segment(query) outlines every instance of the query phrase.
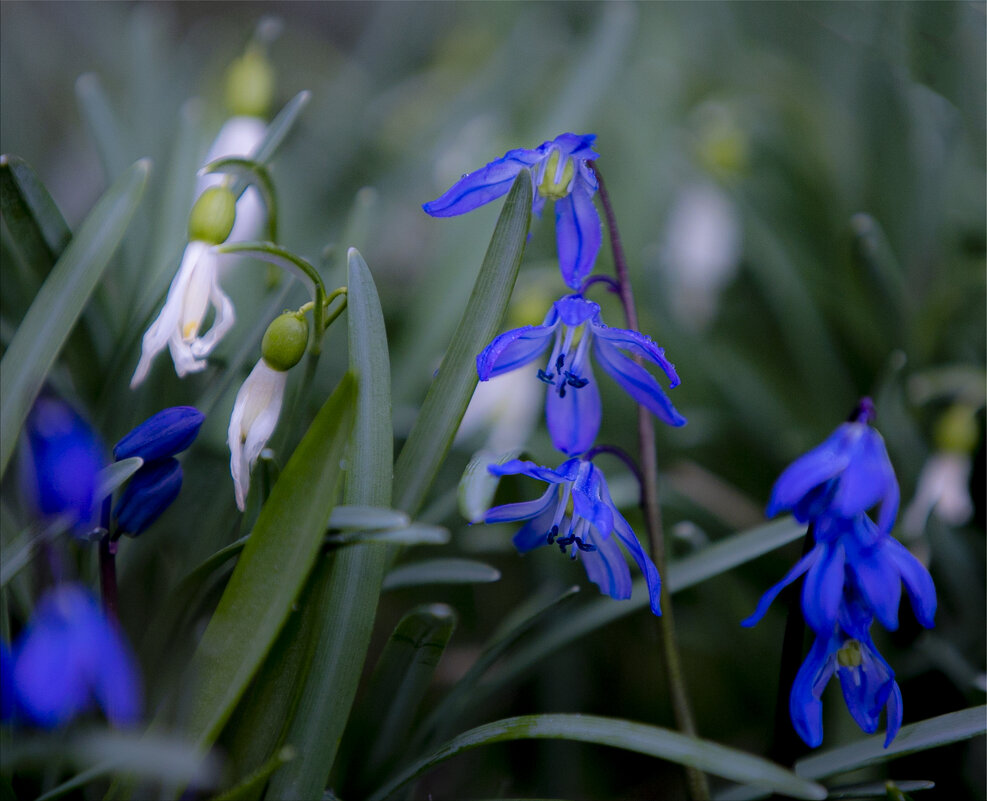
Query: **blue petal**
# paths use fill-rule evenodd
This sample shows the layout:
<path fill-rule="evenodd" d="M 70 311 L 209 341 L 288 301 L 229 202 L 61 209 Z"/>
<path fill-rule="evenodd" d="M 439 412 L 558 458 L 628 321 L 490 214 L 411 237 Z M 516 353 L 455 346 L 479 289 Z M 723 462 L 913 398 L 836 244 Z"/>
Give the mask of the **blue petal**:
<path fill-rule="evenodd" d="M 656 380 L 648 371 L 625 356 L 613 345 L 594 336 L 593 346 L 595 355 L 600 364 L 606 371 L 635 401 L 644 406 L 666 424 L 677 427 L 684 425 L 687 421 L 675 408 Z"/>
<path fill-rule="evenodd" d="M 554 302 L 553 309 L 563 324 L 570 327 L 575 327 L 581 325 L 597 316 L 601 310 L 598 304 L 585 298 L 577 293 L 565 296 Z"/>
<path fill-rule="evenodd" d="M 182 470 L 178 461 L 172 457 L 156 461 L 150 462 L 142 466 L 130 480 L 115 508 L 113 513 L 121 532 L 136 536 L 140 534 L 156 521 L 178 496 L 182 483 Z"/>
<path fill-rule="evenodd" d="M 859 727 L 867 733 L 874 733 L 878 728 L 880 715 L 892 691 L 894 673 L 873 646 L 868 637 L 860 642 L 861 665 L 854 667 L 838 666 L 837 671 L 847 707 Z"/>
<path fill-rule="evenodd" d="M 658 346 L 651 338 L 641 333 L 625 329 L 615 328 L 597 322 L 592 325 L 593 336 L 617 347 L 628 351 L 633 355 L 639 356 L 656 364 L 664 371 L 670 382 L 670 388 L 674 388 L 679 385 L 680 381 L 674 366 L 665 356 L 664 350 Z"/>
<path fill-rule="evenodd" d="M 593 551 L 578 551 L 579 557 L 583 562 L 588 578 L 600 588 L 601 593 L 618 600 L 631 598 L 632 582 L 629 568 L 615 537 L 597 537 L 589 536 L 588 541 L 597 548 Z"/>
<path fill-rule="evenodd" d="M 586 519 L 596 530 L 601 538 L 608 538 L 613 528 L 613 508 L 601 498 L 601 484 L 606 483 L 601 472 L 591 462 L 587 462 L 573 486 L 572 498 L 573 502 L 573 510 L 576 517 Z"/>
<path fill-rule="evenodd" d="M 463 214 L 506 194 L 521 169 L 535 164 L 543 156 L 536 150 L 516 149 L 510 151 L 503 157 L 490 163 L 475 172 L 466 174 L 441 196 L 435 200 L 424 204 L 423 208 L 426 213 L 436 217 L 447 217 Z"/>
<path fill-rule="evenodd" d="M 14 711 L 14 688 L 12 676 L 13 666 L 13 661 L 7 644 L 4 640 L 0 640 L 0 722 L 11 719 Z"/>
<path fill-rule="evenodd" d="M 832 500 L 832 509 L 843 517 L 853 517 L 872 507 L 884 497 L 885 504 L 882 508 L 882 520 L 893 523 L 897 510 L 897 484 L 883 439 L 878 432 L 863 423 L 848 423 L 844 427 L 859 427 L 858 438 L 851 450 L 851 457 L 840 479 L 838 488 Z M 881 526 L 885 533 L 890 529 Z"/>
<path fill-rule="evenodd" d="M 832 656 L 836 649 L 836 640 L 831 636 L 819 635 L 801 667 L 793 683 L 790 698 L 790 715 L 794 728 L 804 742 L 812 748 L 818 747 L 822 743 L 823 735 L 821 695 L 835 668 L 835 660 Z"/>
<path fill-rule="evenodd" d="M 477 371 L 480 380 L 485 381 L 493 377 L 509 372 L 533 361 L 546 349 L 557 326 L 557 322 L 555 325 L 526 326 L 500 334 L 476 357 Z"/>
<path fill-rule="evenodd" d="M 581 377 L 589 382 L 580 388 L 566 387 L 565 398 L 552 386 L 548 389 L 546 401 L 546 422 L 554 447 L 566 454 L 574 456 L 584 453 L 590 449 L 599 431 L 602 415 L 602 406 L 598 388 L 589 362 L 585 361 Z"/>
<path fill-rule="evenodd" d="M 522 554 L 526 553 L 547 543 L 547 535 L 553 524 L 556 510 L 551 504 L 548 508 L 532 519 L 515 534 L 512 540 L 517 551 Z"/>
<path fill-rule="evenodd" d="M 555 202 L 556 220 L 556 233 L 560 268 L 565 282 L 569 287 L 578 290 L 593 268 L 602 240 L 602 229 L 599 216 L 589 190 L 576 181 L 571 192 L 565 197 Z"/>
<path fill-rule="evenodd" d="M 558 146 L 563 156 L 570 156 L 578 160 L 594 160 L 599 158 L 599 154 L 591 148 L 596 138 L 596 134 L 579 135 L 571 133 L 563 133 L 552 140 L 544 142 L 537 150 L 547 152 L 554 146 Z"/>
<path fill-rule="evenodd" d="M 839 474 L 845 469 L 850 460 L 850 445 L 859 432 L 851 427 L 859 424 L 842 424 L 821 444 L 797 459 L 784 470 L 774 486 L 766 514 L 771 517 L 781 511 L 792 509 L 810 490 Z"/>
<path fill-rule="evenodd" d="M 816 633 L 830 633 L 836 622 L 839 607 L 843 594 L 845 555 L 844 547 L 839 542 L 831 545 L 817 546 L 823 548 L 822 554 L 807 572 L 802 594 L 802 606 L 805 620 Z"/>
<path fill-rule="evenodd" d="M 125 727 L 134 726 L 140 719 L 142 691 L 140 675 L 135 658 L 115 625 L 105 618 L 101 618 L 98 634 L 91 639 L 92 648 L 98 649 L 98 664 L 93 680 L 93 694 L 110 722 L 116 726 Z"/>
<path fill-rule="evenodd" d="M 892 556 L 885 548 L 887 539 L 870 548 L 859 546 L 852 535 L 844 538 L 844 542 L 847 549 L 847 561 L 854 574 L 858 588 L 865 601 L 885 628 L 892 631 L 898 628 L 898 610 L 901 592 L 901 578 Z"/>
<path fill-rule="evenodd" d="M 656 617 L 661 615 L 660 597 L 661 593 L 661 581 L 659 573 L 651 558 L 645 553 L 629 524 L 614 506 L 613 510 L 614 520 L 614 532 L 631 555 L 645 579 L 649 594 L 649 601 L 651 610 Z M 607 500 L 612 506 L 612 500 L 607 492 Z"/>
<path fill-rule="evenodd" d="M 934 627 L 934 618 L 937 606 L 936 590 L 931 576 L 926 568 L 906 548 L 893 538 L 889 538 L 886 548 L 887 555 L 892 559 L 905 585 L 916 618 L 925 628 Z"/>
<path fill-rule="evenodd" d="M 197 408 L 186 406 L 178 406 L 164 409 L 149 418 L 132 430 L 117 443 L 113 451 L 116 461 L 132 457 L 139 457 L 147 462 L 174 455 L 188 448 L 195 439 L 204 420 L 204 416 Z"/>
<path fill-rule="evenodd" d="M 782 590 L 797 579 L 814 565 L 817 560 L 823 556 L 825 546 L 817 544 L 810 552 L 800 559 L 798 563 L 777 583 L 766 592 L 761 598 L 754 613 L 740 623 L 745 627 L 751 627 L 757 624 L 764 616 L 773 601 Z"/>
<path fill-rule="evenodd" d="M 488 466 L 488 470 L 493 476 L 514 475 L 526 475 L 532 478 L 554 484 L 562 483 L 567 480 L 573 480 L 578 470 L 578 460 L 569 460 L 556 469 L 547 468 L 530 461 L 514 459 L 500 464 L 493 464 Z"/>
<path fill-rule="evenodd" d="M 897 735 L 900 729 L 903 718 L 903 701 L 900 688 L 896 681 L 893 681 L 891 692 L 888 699 L 887 706 L 887 730 L 884 744 L 884 748 L 887 748 Z"/>
<path fill-rule="evenodd" d="M 497 506 L 488 510 L 484 517 L 484 523 L 514 522 L 521 520 L 527 520 L 537 517 L 547 510 L 552 510 L 557 503 L 559 492 L 557 485 L 550 485 L 542 496 L 534 500 Z"/>

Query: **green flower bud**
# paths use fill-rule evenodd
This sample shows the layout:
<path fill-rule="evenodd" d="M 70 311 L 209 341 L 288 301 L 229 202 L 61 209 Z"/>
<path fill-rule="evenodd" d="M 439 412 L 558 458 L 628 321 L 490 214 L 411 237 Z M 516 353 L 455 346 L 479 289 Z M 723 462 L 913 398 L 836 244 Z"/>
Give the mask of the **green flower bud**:
<path fill-rule="evenodd" d="M 296 365 L 304 354 L 308 341 L 308 323 L 304 316 L 296 312 L 284 312 L 269 325 L 262 339 L 261 348 L 262 359 L 273 369 L 284 372 Z"/>
<path fill-rule="evenodd" d="M 978 441 L 978 428 L 973 409 L 960 403 L 950 407 L 936 422 L 934 432 L 934 441 L 937 449 L 953 453 L 968 454 L 972 453 Z"/>
<path fill-rule="evenodd" d="M 202 241 L 212 245 L 217 245 L 225 241 L 233 228 L 236 212 L 236 200 L 228 187 L 216 186 L 204 190 L 193 206 L 189 219 L 188 229 L 189 239 Z"/>
<path fill-rule="evenodd" d="M 226 103 L 234 115 L 266 117 L 273 98 L 275 83 L 274 72 L 261 49 L 255 47 L 250 49 L 240 58 L 235 60 L 228 69 L 226 80 Z"/>

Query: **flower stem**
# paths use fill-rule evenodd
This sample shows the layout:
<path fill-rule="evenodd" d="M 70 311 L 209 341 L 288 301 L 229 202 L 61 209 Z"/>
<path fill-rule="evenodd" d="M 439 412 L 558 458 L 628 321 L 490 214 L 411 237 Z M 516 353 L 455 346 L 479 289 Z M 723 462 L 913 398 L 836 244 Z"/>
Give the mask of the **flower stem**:
<path fill-rule="evenodd" d="M 118 590 L 115 558 L 118 544 L 111 538 L 110 527 L 110 513 L 112 496 L 107 496 L 103 502 L 101 512 L 101 526 L 106 532 L 100 539 L 99 548 L 100 587 L 104 611 L 111 619 L 116 620 L 118 616 Z"/>
<path fill-rule="evenodd" d="M 653 421 L 650 413 L 644 406 L 638 405 L 638 431 L 642 485 L 642 505 L 653 559 L 660 573 L 665 574 L 665 550 L 660 508 L 658 498 L 658 474 Z M 657 620 L 663 661 L 665 666 L 670 695 L 677 726 L 685 734 L 696 738 L 697 734 L 686 687 L 676 638 L 671 598 L 663 586 L 661 602 L 663 615 Z M 595 163 L 591 161 L 589 165 L 597 177 L 599 197 L 604 211 L 612 249 L 616 276 L 627 325 L 630 330 L 639 331 L 634 296 L 614 212 L 603 177 Z M 705 774 L 695 768 L 685 767 L 690 796 L 695 801 L 705 801 L 711 797 Z"/>

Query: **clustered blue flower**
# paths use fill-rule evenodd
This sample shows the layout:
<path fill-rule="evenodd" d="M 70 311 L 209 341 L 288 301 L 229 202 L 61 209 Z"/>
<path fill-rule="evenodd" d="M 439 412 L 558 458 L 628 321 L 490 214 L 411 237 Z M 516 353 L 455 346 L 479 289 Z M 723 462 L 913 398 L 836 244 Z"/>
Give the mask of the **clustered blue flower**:
<path fill-rule="evenodd" d="M 612 501 L 602 472 L 591 461 L 602 418 L 602 402 L 589 356 L 635 400 L 671 427 L 684 425 L 686 420 L 675 408 L 656 379 L 636 359 L 658 365 L 674 388 L 680 383 L 673 364 L 650 338 L 636 331 L 608 327 L 602 322 L 599 304 L 582 297 L 585 283 L 593 268 L 602 240 L 601 222 L 593 198 L 600 185 L 590 162 L 599 156 L 592 148 L 596 136 L 565 133 L 533 149 L 514 149 L 474 173 L 466 174 L 439 198 L 422 206 L 429 215 L 443 217 L 463 214 L 506 194 L 522 169 L 530 169 L 533 192 L 532 212 L 539 217 L 548 199 L 554 201 L 559 264 L 563 280 L 572 291 L 554 302 L 541 325 L 529 325 L 499 334 L 477 357 L 477 374 L 481 381 L 533 364 L 549 351 L 548 359 L 531 370 L 533 379 L 546 384 L 546 422 L 554 447 L 570 458 L 555 469 L 517 460 L 488 468 L 493 475 L 522 474 L 547 482 L 550 486 L 539 500 L 496 507 L 486 512 L 485 523 L 528 520 L 513 541 L 522 554 L 542 544 L 554 544 L 583 561 L 589 576 L 602 592 L 618 600 L 630 597 L 631 583 L 628 566 L 615 539 L 625 547 L 646 577 L 652 611 L 660 616 L 660 577 L 655 566 Z"/>
<path fill-rule="evenodd" d="M 96 599 L 82 585 L 67 583 L 56 587 L 41 598 L 31 620 L 10 651 L 0 642 L 0 718 L 48 729 L 64 726 L 75 717 L 98 705 L 112 724 L 123 727 L 137 723 L 141 713 L 142 684 L 136 660 L 116 624 L 105 615 Z"/>
<path fill-rule="evenodd" d="M 869 633 L 875 617 L 888 631 L 897 629 L 902 583 L 920 625 L 933 627 L 937 593 L 927 569 L 890 534 L 898 510 L 899 488 L 881 435 L 869 425 L 875 415 L 872 401 L 864 397 L 850 421 L 838 427 L 826 441 L 791 464 L 776 481 L 768 508 L 768 515 L 790 510 L 800 522 L 808 523 L 814 546 L 781 580 L 763 595 L 754 613 L 742 625 L 755 626 L 782 589 L 805 574 L 802 596 L 803 616 L 817 637 L 793 684 L 790 699 L 790 715 L 797 733 L 811 748 L 820 745 L 823 739 L 821 694 L 834 672 L 838 675 L 848 709 L 859 726 L 867 733 L 876 732 L 882 710 L 887 711 L 885 748 L 892 742 L 902 723 L 902 697 L 892 668 L 877 650 Z M 866 513 L 880 502 L 878 524 Z"/>

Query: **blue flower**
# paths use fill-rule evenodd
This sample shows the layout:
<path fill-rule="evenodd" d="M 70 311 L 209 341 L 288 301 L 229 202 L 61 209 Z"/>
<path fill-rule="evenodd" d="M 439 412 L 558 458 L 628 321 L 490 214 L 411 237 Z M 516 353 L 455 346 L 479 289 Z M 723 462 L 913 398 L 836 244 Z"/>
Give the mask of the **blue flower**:
<path fill-rule="evenodd" d="M 899 732 L 903 716 L 901 692 L 890 666 L 877 650 L 869 634 L 872 617 L 867 609 L 853 596 L 846 598 L 841 610 L 838 623 L 827 633 L 820 633 L 797 675 L 790 696 L 790 715 L 794 726 L 800 737 L 811 747 L 819 747 L 823 738 L 821 695 L 834 672 L 838 675 L 847 707 L 857 724 L 869 735 L 877 730 L 882 710 L 887 709 L 887 729 L 884 747 L 888 746 Z"/>
<path fill-rule="evenodd" d="M 425 212 L 436 217 L 448 217 L 465 213 L 505 195 L 520 171 L 525 168 L 531 169 L 533 186 L 533 214 L 540 216 L 547 198 L 555 201 L 556 231 L 560 266 L 564 280 L 573 289 L 579 289 L 587 275 L 591 272 L 602 241 L 601 222 L 592 198 L 598 187 L 596 178 L 586 161 L 598 158 L 599 154 L 591 149 L 596 135 L 578 135 L 566 133 L 533 149 L 515 149 L 475 172 L 466 174 L 439 198 L 423 205 Z"/>
<path fill-rule="evenodd" d="M 614 505 L 603 474 L 591 461 L 573 458 L 554 469 L 539 466 L 529 461 L 514 460 L 487 468 L 495 476 L 522 474 L 548 483 L 549 487 L 541 497 L 532 501 L 504 505 L 490 509 L 483 518 L 485 523 L 528 521 L 514 536 L 513 541 L 519 552 L 524 553 L 546 544 L 556 544 L 564 554 L 571 545 L 570 558 L 582 560 L 588 576 L 605 594 L 618 600 L 631 597 L 631 576 L 626 560 L 618 546 L 618 540 L 630 554 L 646 578 L 652 612 L 660 616 L 660 578 L 657 568 L 642 548 L 630 526 Z"/>
<path fill-rule="evenodd" d="M 13 717 L 15 701 L 12 676 L 13 664 L 10 651 L 5 641 L 0 640 L 0 722 L 8 721 Z"/>
<path fill-rule="evenodd" d="M 147 529 L 171 504 L 177 497 L 180 491 L 182 482 L 182 470 L 178 461 L 171 456 L 142 466 L 130 480 L 113 512 L 120 533 L 137 536 Z"/>
<path fill-rule="evenodd" d="M 881 501 L 878 524 L 882 531 L 888 532 L 892 529 L 899 505 L 899 488 L 882 436 L 868 424 L 875 414 L 870 398 L 863 398 L 853 420 L 839 426 L 824 442 L 789 465 L 775 483 L 767 511 L 768 517 L 789 509 L 800 522 L 807 522 L 824 514 L 853 518 Z"/>
<path fill-rule="evenodd" d="M 849 587 L 888 630 L 897 630 L 901 586 L 903 582 L 917 620 L 927 628 L 933 627 L 937 602 L 934 583 L 926 568 L 894 538 L 881 532 L 867 515 L 861 514 L 854 518 L 822 518 L 812 527 L 816 545 L 782 579 L 762 596 L 754 613 L 741 624 L 747 628 L 758 623 L 781 590 L 805 574 L 802 596 L 802 609 L 807 622 L 819 635 L 831 631 L 846 592 Z"/>
<path fill-rule="evenodd" d="M 197 408 L 186 406 L 168 407 L 151 416 L 128 433 L 113 447 L 114 458 L 118 461 L 132 457 L 139 457 L 147 462 L 175 455 L 189 447 L 195 439 L 205 417 Z"/>
<path fill-rule="evenodd" d="M 91 428 L 70 405 L 56 398 L 43 396 L 37 399 L 26 421 L 19 459 L 19 472 L 22 490 L 28 503 L 39 517 L 67 516 L 67 524 L 77 536 L 83 536 L 94 526 L 99 499 L 95 497 L 99 472 L 104 465 L 102 445 Z"/>
<path fill-rule="evenodd" d="M 182 468 L 173 456 L 189 447 L 195 439 L 204 420 L 204 415 L 194 407 L 181 406 L 166 408 L 147 419 L 122 438 L 114 447 L 114 456 L 118 460 L 134 457 L 141 457 L 145 462 L 131 478 L 113 512 L 119 531 L 134 536 L 139 535 L 153 523 L 178 496 L 182 482 Z"/>
<path fill-rule="evenodd" d="M 477 369 L 480 380 L 486 380 L 521 367 L 535 360 L 553 343 L 551 354 L 543 369 L 538 370 L 537 377 L 551 387 L 546 400 L 547 425 L 555 447 L 568 455 L 579 455 L 591 447 L 598 433 L 602 414 L 600 396 L 588 357 L 590 350 L 604 370 L 627 392 L 664 422 L 673 426 L 685 425 L 686 420 L 674 407 L 654 377 L 632 359 L 623 354 L 622 350 L 658 365 L 670 380 L 670 388 L 680 384 L 674 366 L 650 338 L 637 332 L 605 326 L 600 320 L 600 306 L 576 293 L 557 300 L 541 325 L 521 327 L 499 335 L 477 357 Z"/>
<path fill-rule="evenodd" d="M 61 727 L 97 702 L 111 722 L 119 726 L 130 726 L 138 721 L 141 705 L 141 682 L 136 661 L 115 624 L 106 618 L 97 601 L 81 585 L 67 584 L 53 589 L 41 599 L 29 624 L 16 645 L 13 655 L 12 682 L 18 715 L 43 728 Z"/>

